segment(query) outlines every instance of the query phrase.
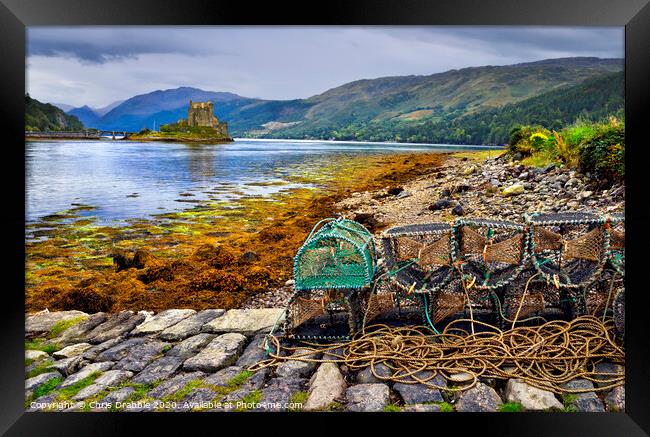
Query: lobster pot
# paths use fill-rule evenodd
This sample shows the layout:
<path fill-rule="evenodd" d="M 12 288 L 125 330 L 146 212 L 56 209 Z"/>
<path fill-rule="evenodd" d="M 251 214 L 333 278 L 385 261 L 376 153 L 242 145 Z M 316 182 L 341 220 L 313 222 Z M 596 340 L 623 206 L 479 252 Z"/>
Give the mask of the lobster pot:
<path fill-rule="evenodd" d="M 384 290 L 376 293 L 372 293 L 368 295 L 365 301 L 365 310 L 363 316 L 363 322 L 364 326 L 375 324 L 392 325 L 406 325 L 413 324 L 418 325 L 423 323 L 423 311 L 424 309 L 422 295 L 413 293 L 409 295 L 392 291 Z"/>
<path fill-rule="evenodd" d="M 555 318 L 560 317 L 569 317 L 578 310 L 572 307 L 572 298 L 567 290 L 556 287 L 554 283 L 548 282 L 539 275 L 535 276 L 538 272 L 532 266 L 528 266 L 511 284 L 503 293 L 501 316 L 503 320 L 504 326 L 510 326 L 512 322 L 516 320 L 520 322 L 528 318 L 535 317 Z"/>
<path fill-rule="evenodd" d="M 454 275 L 447 285 L 431 293 L 430 303 L 428 307 L 429 317 L 432 323 L 437 324 L 447 319 L 460 317 L 465 318 L 471 317 L 478 318 L 493 317 L 496 311 L 494 296 L 494 291 L 472 286 L 465 289 L 461 281 L 468 282 L 469 277 L 462 277 L 458 275 Z"/>
<path fill-rule="evenodd" d="M 454 224 L 454 249 L 464 275 L 468 275 L 472 278 L 474 286 L 479 288 L 494 289 L 508 284 L 522 271 L 527 253 L 528 237 L 523 226 L 518 224 L 506 221 L 479 219 L 461 219 Z"/>
<path fill-rule="evenodd" d="M 307 290 L 294 295 L 288 305 L 285 327 L 285 332 L 289 338 L 306 340 L 335 339 L 346 338 L 354 331 L 355 321 L 352 317 L 353 294 L 346 294 L 339 290 Z"/>
<path fill-rule="evenodd" d="M 424 293 L 437 290 L 447 284 L 451 280 L 452 266 L 452 248 L 451 227 L 445 223 L 431 223 L 394 227 L 384 232 L 382 236 L 382 244 L 387 268 L 400 288 L 409 292 Z"/>
<path fill-rule="evenodd" d="M 320 229 L 316 226 L 297 253 L 294 259 L 294 271 L 295 289 L 299 291 L 304 290 L 345 289 L 350 290 L 363 288 L 372 282 L 376 269 L 376 254 L 373 237 L 362 225 L 351 220 L 339 219 L 324 224 Z"/>
<path fill-rule="evenodd" d="M 608 226 L 606 226 L 609 239 L 609 248 L 607 256 L 608 260 L 607 264 L 614 269 L 621 275 L 625 276 L 625 221 L 623 213 L 617 213 L 607 217 L 607 222 Z"/>
<path fill-rule="evenodd" d="M 624 277 L 618 271 L 608 265 L 595 281 L 586 288 L 585 293 L 586 313 L 592 315 L 601 316 L 607 309 L 607 314 L 611 314 L 613 310 L 613 303 L 616 292 L 624 287 Z"/>
<path fill-rule="evenodd" d="M 529 225 L 530 239 L 530 250 L 534 265 L 545 279 L 563 287 L 579 287 L 587 285 L 593 281 L 601 272 L 607 259 L 605 220 L 599 215 L 588 213 L 557 213 L 553 214 L 534 214 L 525 216 L 526 221 Z"/>

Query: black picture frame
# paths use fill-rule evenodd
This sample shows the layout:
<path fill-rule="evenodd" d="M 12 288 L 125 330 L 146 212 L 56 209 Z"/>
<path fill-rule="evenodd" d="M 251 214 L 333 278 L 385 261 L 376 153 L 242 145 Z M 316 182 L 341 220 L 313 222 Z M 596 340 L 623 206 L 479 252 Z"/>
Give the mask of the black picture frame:
<path fill-rule="evenodd" d="M 112 435 L 144 425 L 149 433 L 170 429 L 175 423 L 185 430 L 219 429 L 223 432 L 238 432 L 224 424 L 226 420 L 243 432 L 252 433 L 251 426 L 260 427 L 259 432 L 280 431 L 311 433 L 320 428 L 330 433 L 367 432 L 368 422 L 390 420 L 399 428 L 407 424 L 406 432 L 456 432 L 479 435 L 635 436 L 650 433 L 650 374 L 647 370 L 650 351 L 647 293 L 643 277 L 648 238 L 644 231 L 650 223 L 647 205 L 645 168 L 649 161 L 647 140 L 650 136 L 646 115 L 650 98 L 650 6 L 647 0 L 443 0 L 434 1 L 414 0 L 389 1 L 385 0 L 341 1 L 296 4 L 267 2 L 254 5 L 243 1 L 161 0 L 0 0 L 0 122 L 4 155 L 2 172 L 5 204 L 2 215 L 4 244 L 2 317 L 0 375 L 3 402 L 0 411 L 0 431 L 10 435 Z M 344 417 L 351 424 L 340 426 L 341 416 L 268 414 L 253 420 L 239 414 L 208 414 L 184 413 L 169 414 L 153 413 L 24 413 L 24 292 L 24 238 L 25 202 L 24 139 L 25 27 L 40 25 L 190 25 L 260 24 L 265 25 L 520 25 L 625 26 L 626 200 L 627 252 L 626 387 L 626 413 L 583 413 L 471 414 L 365 415 L 349 414 Z M 326 419 L 325 427 L 314 427 L 315 421 Z M 294 424 L 296 418 L 310 422 L 307 426 Z"/>

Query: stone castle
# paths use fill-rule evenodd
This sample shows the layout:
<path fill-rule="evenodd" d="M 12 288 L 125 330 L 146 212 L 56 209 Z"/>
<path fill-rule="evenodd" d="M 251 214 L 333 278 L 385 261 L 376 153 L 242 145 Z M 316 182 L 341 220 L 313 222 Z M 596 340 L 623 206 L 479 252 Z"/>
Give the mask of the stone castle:
<path fill-rule="evenodd" d="M 193 127 L 210 127 L 222 133 L 224 136 L 228 136 L 228 126 L 227 122 L 220 122 L 214 114 L 214 106 L 212 101 L 204 102 L 194 102 L 190 100 L 188 112 L 187 125 Z"/>

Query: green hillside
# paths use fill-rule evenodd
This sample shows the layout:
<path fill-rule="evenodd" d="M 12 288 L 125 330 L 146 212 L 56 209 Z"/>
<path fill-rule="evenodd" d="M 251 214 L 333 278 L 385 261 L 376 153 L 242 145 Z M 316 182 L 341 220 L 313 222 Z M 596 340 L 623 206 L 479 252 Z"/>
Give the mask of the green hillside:
<path fill-rule="evenodd" d="M 270 114 L 269 108 L 273 105 L 278 106 L 278 102 L 258 102 L 238 107 L 236 111 L 224 111 L 224 116 L 230 121 L 234 135 L 286 138 L 322 138 L 377 140 L 406 140 L 395 131 L 408 130 L 414 125 L 440 122 L 447 124 L 451 121 L 523 101 L 532 97 L 577 84 L 604 74 L 622 71 L 623 62 L 619 59 L 580 58 L 566 58 L 503 66 L 473 67 L 425 76 L 404 76 L 355 81 L 341 86 L 304 100 L 282 102 L 283 114 Z M 257 127 L 238 123 L 242 119 L 260 121 Z M 262 125 L 263 120 L 275 122 L 270 129 Z M 388 128 L 394 135 L 383 133 Z M 282 123 L 292 123 L 283 128 Z"/>
<path fill-rule="evenodd" d="M 444 118 L 440 121 L 415 122 L 407 124 L 393 120 L 371 123 L 364 126 L 353 126 L 335 131 L 332 136 L 337 139 L 345 139 L 444 143 L 463 144 L 503 144 L 507 142 L 510 129 L 516 125 L 539 125 L 549 129 L 559 129 L 580 119 L 598 120 L 608 115 L 622 112 L 624 107 L 624 76 L 622 71 L 587 80 L 580 84 L 561 88 L 515 103 L 508 104 L 501 107 L 482 111 L 455 118 Z"/>
<path fill-rule="evenodd" d="M 65 114 L 61 109 L 53 105 L 39 102 L 38 100 L 32 99 L 27 93 L 25 96 L 25 131 L 76 131 L 84 129 L 84 126 L 78 118 L 72 115 Z"/>

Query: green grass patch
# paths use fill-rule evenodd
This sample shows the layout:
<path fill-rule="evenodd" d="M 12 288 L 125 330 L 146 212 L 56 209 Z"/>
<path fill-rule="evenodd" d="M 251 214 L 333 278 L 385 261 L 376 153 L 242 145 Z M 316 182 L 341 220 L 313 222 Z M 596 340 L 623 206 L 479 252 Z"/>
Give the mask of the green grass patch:
<path fill-rule="evenodd" d="M 47 338 L 52 338 L 56 337 L 64 331 L 73 326 L 77 324 L 87 317 L 79 317 L 58 322 L 51 328 L 47 335 Z"/>
<path fill-rule="evenodd" d="M 387 404 L 383 409 L 384 412 L 401 412 L 401 408 L 397 405 L 393 404 Z"/>
<path fill-rule="evenodd" d="M 301 411 L 305 402 L 306 402 L 309 396 L 309 393 L 305 391 L 297 391 L 290 398 L 288 403 L 293 404 L 287 411 Z"/>
<path fill-rule="evenodd" d="M 260 390 L 256 390 L 249 393 L 241 398 L 240 401 L 246 404 L 256 404 L 261 402 L 262 398 L 262 393 Z M 242 411 L 246 411 L 249 409 L 245 406 L 240 408 L 235 409 L 235 411 L 242 412 Z"/>
<path fill-rule="evenodd" d="M 237 388 L 244 384 L 244 383 L 255 373 L 247 370 L 244 370 L 232 378 L 227 382 L 228 387 L 233 388 Z"/>
<path fill-rule="evenodd" d="M 30 365 L 36 360 L 32 359 L 27 359 L 27 357 L 24 361 L 25 365 L 24 363 L 25 367 L 31 366 Z"/>
<path fill-rule="evenodd" d="M 458 152 L 451 154 L 452 157 L 460 159 L 467 158 L 468 161 L 477 162 L 482 162 L 488 159 L 492 159 L 498 157 L 506 151 L 502 149 L 495 149 L 493 150 L 470 151 L 464 152 Z"/>
<path fill-rule="evenodd" d="M 44 339 L 39 338 L 25 342 L 25 350 L 37 350 L 45 352 L 51 354 L 59 349 L 59 345 L 49 342 L 45 342 Z"/>
<path fill-rule="evenodd" d="M 454 412 L 455 410 L 452 404 L 451 404 L 447 402 L 442 402 L 438 403 L 441 412 Z"/>
<path fill-rule="evenodd" d="M 565 394 L 562 398 L 563 403 L 563 407 L 562 411 L 570 413 L 577 412 L 577 410 L 574 404 L 574 403 L 577 399 L 577 395 L 573 394 Z"/>
<path fill-rule="evenodd" d="M 514 402 L 506 402 L 508 403 L 503 403 L 498 409 L 499 412 L 521 412 L 524 410 L 522 405 L 520 403 Z"/>
<path fill-rule="evenodd" d="M 58 385 L 63 382 L 63 377 L 54 377 L 43 384 L 33 391 L 32 396 L 25 402 L 28 403 L 33 399 L 37 399 L 50 393 L 55 390 Z"/>
<path fill-rule="evenodd" d="M 60 401 L 68 400 L 75 395 L 84 388 L 93 385 L 94 381 L 103 373 L 98 371 L 92 373 L 88 376 L 79 381 L 74 384 L 60 389 L 57 396 L 57 400 Z"/>
<path fill-rule="evenodd" d="M 163 402 L 178 402 L 185 398 L 192 391 L 197 388 L 200 388 L 204 386 L 203 382 L 199 379 L 195 379 L 190 381 L 182 388 L 174 393 L 167 396 L 162 399 Z"/>
<path fill-rule="evenodd" d="M 50 360 L 45 360 L 29 371 L 26 375 L 26 379 L 27 379 L 46 373 L 53 371 L 52 367 L 51 367 L 53 362 Z"/>

